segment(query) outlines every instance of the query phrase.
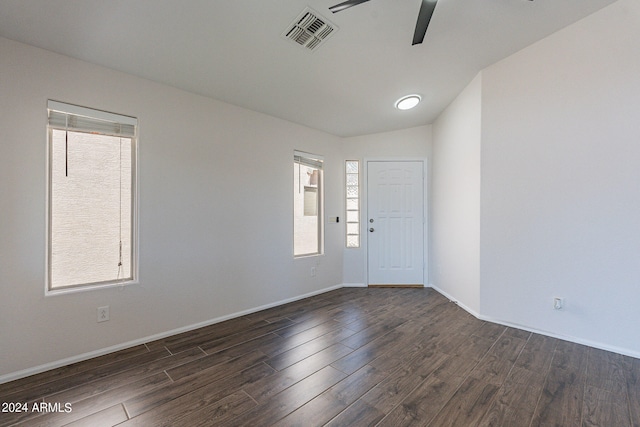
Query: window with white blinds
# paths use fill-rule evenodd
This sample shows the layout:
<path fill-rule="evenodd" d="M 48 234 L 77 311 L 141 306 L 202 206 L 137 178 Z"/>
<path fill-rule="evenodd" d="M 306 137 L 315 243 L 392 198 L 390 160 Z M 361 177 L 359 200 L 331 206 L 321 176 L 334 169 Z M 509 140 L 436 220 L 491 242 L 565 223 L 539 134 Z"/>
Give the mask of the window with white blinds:
<path fill-rule="evenodd" d="M 135 203 L 136 195 L 136 140 L 137 122 L 135 118 L 53 101 L 48 102 L 48 253 L 48 291 L 57 291 L 132 282 L 136 279 Z"/>
<path fill-rule="evenodd" d="M 321 254 L 323 241 L 322 237 L 323 223 L 322 207 L 323 201 L 323 157 L 311 154 L 295 151 L 294 156 L 294 251 L 295 257 Z"/>

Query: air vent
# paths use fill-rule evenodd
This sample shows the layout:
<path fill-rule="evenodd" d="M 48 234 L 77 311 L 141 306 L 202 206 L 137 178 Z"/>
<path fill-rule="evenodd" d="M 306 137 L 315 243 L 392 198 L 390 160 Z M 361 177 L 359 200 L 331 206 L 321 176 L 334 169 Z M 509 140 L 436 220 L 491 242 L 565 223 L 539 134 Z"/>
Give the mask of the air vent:
<path fill-rule="evenodd" d="M 320 46 L 327 38 L 337 30 L 337 27 L 319 14 L 311 9 L 307 7 L 288 28 L 283 34 L 284 37 L 309 50 L 313 50 Z"/>

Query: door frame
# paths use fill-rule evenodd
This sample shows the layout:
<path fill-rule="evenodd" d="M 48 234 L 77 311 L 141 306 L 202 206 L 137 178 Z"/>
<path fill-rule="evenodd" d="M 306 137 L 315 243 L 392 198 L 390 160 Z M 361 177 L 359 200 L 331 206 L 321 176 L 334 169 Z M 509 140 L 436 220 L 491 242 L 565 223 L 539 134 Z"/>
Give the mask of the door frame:
<path fill-rule="evenodd" d="M 369 247 L 368 230 L 369 226 L 368 197 L 369 192 L 368 183 L 368 176 L 369 162 L 423 162 L 423 216 L 424 220 L 423 229 L 423 277 L 424 287 L 429 287 L 429 241 L 430 223 L 428 214 L 429 210 L 429 191 L 430 187 L 428 158 L 424 157 L 365 157 L 363 160 L 363 174 L 361 208 L 362 206 L 361 245 L 364 250 L 364 269 L 363 276 L 365 280 L 365 287 L 369 287 Z"/>

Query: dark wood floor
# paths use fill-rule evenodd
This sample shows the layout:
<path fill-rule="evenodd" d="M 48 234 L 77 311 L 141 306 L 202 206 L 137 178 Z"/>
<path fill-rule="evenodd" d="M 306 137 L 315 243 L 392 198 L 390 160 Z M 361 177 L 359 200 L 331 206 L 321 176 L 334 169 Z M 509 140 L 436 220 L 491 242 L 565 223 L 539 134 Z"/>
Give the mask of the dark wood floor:
<path fill-rule="evenodd" d="M 416 425 L 445 426 L 640 426 L 640 360 L 478 320 L 430 289 L 350 289 L 346 288 L 8 383 L 0 385 L 0 402 L 27 403 L 28 412 L 0 414 L 0 425 L 59 426 L 271 426 L 393 426 Z M 50 403 L 43 410 L 58 410 L 45 415 L 31 409 L 42 402 Z"/>

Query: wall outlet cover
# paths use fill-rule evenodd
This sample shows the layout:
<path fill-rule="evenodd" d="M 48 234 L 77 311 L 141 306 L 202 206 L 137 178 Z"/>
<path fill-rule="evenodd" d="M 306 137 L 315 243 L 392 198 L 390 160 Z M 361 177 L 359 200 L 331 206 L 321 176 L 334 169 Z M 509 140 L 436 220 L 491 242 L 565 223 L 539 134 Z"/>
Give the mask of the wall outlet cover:
<path fill-rule="evenodd" d="M 97 310 L 97 322 L 103 322 L 108 321 L 110 317 L 109 312 L 109 306 L 104 306 L 102 307 L 98 307 Z"/>

